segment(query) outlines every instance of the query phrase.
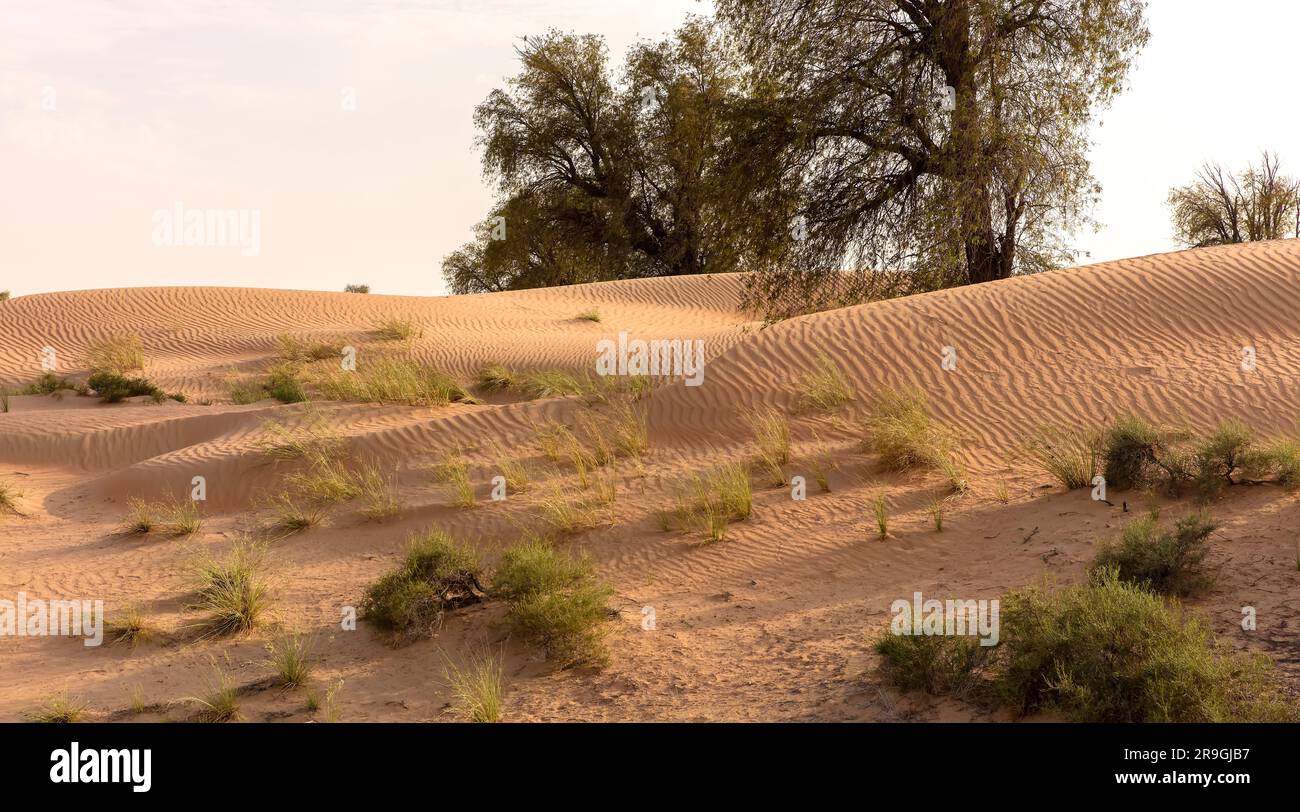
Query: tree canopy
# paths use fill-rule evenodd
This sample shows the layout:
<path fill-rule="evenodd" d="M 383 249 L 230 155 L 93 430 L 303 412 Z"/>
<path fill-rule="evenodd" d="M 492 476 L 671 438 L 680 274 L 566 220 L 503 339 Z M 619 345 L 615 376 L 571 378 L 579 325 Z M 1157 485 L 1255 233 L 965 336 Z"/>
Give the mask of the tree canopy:
<path fill-rule="evenodd" d="M 1280 160 L 1275 153 L 1264 152 L 1258 166 L 1251 163 L 1244 172 L 1234 175 L 1217 163 L 1204 163 L 1191 184 L 1170 189 L 1168 201 L 1172 214 L 1175 240 L 1189 248 L 1241 243 L 1249 241 L 1281 239 L 1294 232 L 1294 218 L 1300 202 L 1300 181 L 1282 174 Z"/>

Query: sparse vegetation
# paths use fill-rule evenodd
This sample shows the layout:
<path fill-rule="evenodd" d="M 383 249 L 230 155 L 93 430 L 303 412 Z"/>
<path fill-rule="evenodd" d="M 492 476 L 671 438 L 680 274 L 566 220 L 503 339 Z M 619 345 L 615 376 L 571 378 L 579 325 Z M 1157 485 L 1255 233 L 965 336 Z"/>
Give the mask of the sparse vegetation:
<path fill-rule="evenodd" d="M 247 631 L 258 625 L 270 605 L 270 589 L 265 574 L 265 551 L 262 546 L 242 540 L 223 558 L 215 558 L 209 553 L 203 553 L 197 563 L 197 599 L 194 608 L 206 614 L 203 624 L 210 634 L 222 635 Z"/>
<path fill-rule="evenodd" d="M 396 403 L 414 406 L 436 407 L 453 403 L 478 403 L 476 399 L 459 384 L 447 376 L 412 359 L 389 354 L 377 355 L 371 354 L 359 360 L 355 372 L 332 368 L 319 372 L 313 383 L 321 397 L 330 400 L 377 403 Z"/>
<path fill-rule="evenodd" d="M 430 634 L 440 627 L 446 612 L 480 601 L 484 595 L 480 582 L 482 568 L 475 553 L 469 548 L 458 543 L 442 530 L 431 529 L 412 536 L 403 563 L 366 590 L 361 607 L 363 617 L 390 635 L 395 642 L 412 639 Z"/>
<path fill-rule="evenodd" d="M 127 535 L 143 535 L 158 531 L 170 536 L 193 536 L 201 531 L 203 522 L 195 502 L 188 499 L 172 497 L 158 502 L 150 502 L 136 498 L 128 499 L 128 513 L 120 528 L 120 532 Z"/>
<path fill-rule="evenodd" d="M 271 511 L 272 515 L 269 531 L 276 538 L 283 538 L 322 525 L 328 516 L 327 511 L 321 504 L 296 499 L 291 493 L 283 492 L 270 497 L 266 502 L 266 508 Z"/>
<path fill-rule="evenodd" d="M 816 410 L 829 411 L 837 410 L 854 399 L 854 392 L 851 386 L 845 381 L 839 368 L 831 358 L 823 354 L 818 356 L 815 369 L 800 378 L 798 384 L 801 393 L 798 402 L 798 408 L 802 411 Z"/>
<path fill-rule="evenodd" d="M 389 475 L 383 472 L 376 462 L 362 468 L 355 476 L 363 506 L 362 511 L 367 518 L 374 520 L 381 520 L 400 514 L 402 507 L 402 503 L 398 491 L 396 474 Z"/>
<path fill-rule="evenodd" d="M 879 540 L 886 540 L 889 536 L 889 503 L 887 497 L 882 493 L 877 493 L 871 500 L 871 507 L 877 530 Z"/>
<path fill-rule="evenodd" d="M 767 475 L 772 486 L 783 486 L 786 482 L 783 466 L 788 463 L 791 441 L 789 425 L 784 414 L 772 407 L 747 411 L 744 416 L 747 424 L 756 441 L 758 448 L 756 462 Z"/>
<path fill-rule="evenodd" d="M 81 395 L 89 394 L 88 388 L 84 385 L 58 376 L 51 372 L 45 372 L 33 382 L 16 393 L 20 395 L 49 395 L 68 390 L 74 391 Z"/>
<path fill-rule="evenodd" d="M 578 320 L 594 322 L 600 322 L 602 318 L 598 310 L 593 308 L 593 309 L 582 312 L 577 315 L 576 318 Z"/>
<path fill-rule="evenodd" d="M 117 403 L 128 397 L 147 396 L 158 402 L 169 398 L 179 402 L 185 402 L 185 396 L 179 393 L 167 394 L 146 379 L 140 378 L 127 378 L 115 372 L 98 371 L 91 374 L 86 384 L 104 403 Z"/>
<path fill-rule="evenodd" d="M 344 289 L 344 292 L 348 293 L 369 294 L 371 291 L 370 285 L 362 283 L 364 284 L 347 284 Z"/>
<path fill-rule="evenodd" d="M 308 341 L 286 333 L 277 336 L 280 358 L 285 362 L 298 363 L 340 358 L 346 342 L 339 339 Z"/>
<path fill-rule="evenodd" d="M 936 532 L 943 532 L 946 513 L 949 504 L 947 495 L 942 494 L 934 494 L 927 504 L 926 510 L 931 518 L 934 528 Z"/>
<path fill-rule="evenodd" d="M 332 457 L 344 451 L 345 441 L 341 433 L 329 427 L 321 415 L 314 410 L 307 412 L 307 419 L 303 425 L 291 427 L 277 420 L 269 420 L 263 423 L 263 436 L 253 443 L 259 451 L 276 460 L 290 460 L 311 458 L 320 455 Z"/>
<path fill-rule="evenodd" d="M 525 641 L 540 646 L 563 668 L 582 664 L 603 665 L 608 657 L 604 642 L 606 622 L 610 615 L 607 603 L 613 591 L 597 579 L 591 559 L 566 557 L 546 541 L 533 539 L 520 543 L 504 552 L 493 581 L 494 591 L 508 601 L 507 621 L 512 631 Z"/>
<path fill-rule="evenodd" d="M 502 656 L 486 651 L 470 654 L 463 666 L 458 666 L 444 655 L 446 662 L 445 676 L 456 699 L 456 710 L 467 721 L 479 723 L 494 723 L 499 721 L 501 716 L 503 692 L 503 672 Z"/>
<path fill-rule="evenodd" d="M 1120 579 L 1165 595 L 1185 596 L 1207 587 L 1211 579 L 1204 571 L 1204 560 L 1208 552 L 1208 536 L 1218 527 L 1207 513 L 1195 513 L 1178 520 L 1172 530 L 1162 532 L 1158 527 L 1159 515 L 1154 512 L 1130 523 L 1124 530 L 1119 540 L 1102 546 L 1092 564 L 1093 573 L 1114 570 Z"/>

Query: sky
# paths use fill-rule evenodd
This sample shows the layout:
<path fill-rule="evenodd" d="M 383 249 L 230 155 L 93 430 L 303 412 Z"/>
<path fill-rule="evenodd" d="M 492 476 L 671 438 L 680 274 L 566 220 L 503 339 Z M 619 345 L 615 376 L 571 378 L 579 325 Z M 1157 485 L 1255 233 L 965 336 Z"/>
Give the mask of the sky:
<path fill-rule="evenodd" d="M 473 108 L 515 71 L 518 38 L 553 28 L 604 34 L 616 59 L 637 39 L 661 37 L 692 13 L 709 13 L 708 0 L 52 0 L 0 0 L 0 287 L 15 294 L 121 286 L 210 285 L 339 290 L 347 283 L 367 283 L 378 293 L 442 295 L 441 259 L 466 241 L 493 201 L 474 145 Z M 1103 115 L 1093 132 L 1092 167 L 1103 188 L 1099 232 L 1079 234 L 1077 247 L 1093 262 L 1174 250 L 1165 200 L 1169 187 L 1186 182 L 1204 159 L 1241 167 L 1265 148 L 1280 152 L 1286 167 L 1300 174 L 1300 64 L 1293 41 L 1300 38 L 1300 5 L 1288 0 L 1153 0 L 1148 13 L 1153 38 L 1130 75 L 1130 88 Z M 184 224 L 193 211 L 230 213 L 233 244 L 225 246 L 187 246 Z"/>

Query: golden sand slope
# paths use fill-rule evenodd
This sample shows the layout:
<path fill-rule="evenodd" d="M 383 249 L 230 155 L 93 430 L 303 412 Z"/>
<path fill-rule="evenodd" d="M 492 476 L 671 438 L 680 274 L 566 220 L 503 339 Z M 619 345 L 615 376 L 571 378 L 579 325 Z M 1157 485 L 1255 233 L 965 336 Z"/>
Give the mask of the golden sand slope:
<path fill-rule="evenodd" d="M 86 697 L 101 717 L 128 716 L 126 694 L 138 685 L 150 702 L 167 703 L 200 691 L 209 658 L 220 657 L 246 686 L 246 717 L 308 719 L 302 697 L 258 690 L 266 633 L 200 642 L 187 633 L 188 566 L 198 546 L 220 550 L 264 520 L 257 507 L 286 473 L 255 449 L 267 418 L 292 425 L 308 419 L 304 405 L 223 403 L 227 374 L 260 370 L 273 360 L 279 333 L 367 344 L 376 321 L 397 315 L 425 326 L 410 352 L 465 382 L 487 360 L 522 368 L 590 370 L 596 341 L 627 331 L 632 337 L 704 339 L 708 361 L 704 386 L 664 386 L 647 402 L 653 449 L 640 464 L 619 466 L 619 493 L 606 524 L 569 542 L 591 553 L 617 591 L 612 664 L 602 672 L 555 673 L 524 647 L 507 641 L 508 719 L 760 719 L 971 718 L 973 710 L 900 698 L 879 686 L 865 639 L 884 623 L 890 601 L 920 591 L 989 598 L 1048 572 L 1070 580 L 1131 514 L 1055 488 L 1015 459 L 1023 436 L 1040 423 L 1096 425 L 1126 410 L 1203 427 L 1235 415 L 1265 434 L 1292 427 L 1300 381 L 1300 242 L 1290 241 L 1147 257 L 827 312 L 763 327 L 736 310 L 742 280 L 736 276 L 658 279 L 441 299 L 217 288 L 120 289 L 31 296 L 0 304 L 0 383 L 19 384 L 38 376 L 40 347 L 58 348 L 64 373 L 77 375 L 90 342 L 115 333 L 136 333 L 144 340 L 147 375 L 164 388 L 189 394 L 191 403 L 99 405 L 86 398 L 15 397 L 0 419 L 0 474 L 25 490 L 23 517 L 0 516 L 0 594 L 99 597 L 112 608 L 137 602 L 168 632 L 170 642 L 136 648 L 88 648 L 66 639 L 0 639 L 0 718 L 14 718 L 56 690 Z M 484 606 L 454 617 L 436 640 L 390 650 L 368 630 L 340 632 L 338 612 L 396 560 L 410 531 L 436 524 L 476 543 L 489 559 L 541 519 L 535 495 L 456 509 L 429 470 L 450 448 L 464 450 L 481 500 L 495 471 L 494 444 L 537 467 L 539 487 L 578 490 L 570 471 L 552 470 L 534 444 L 534 425 L 548 418 L 570 423 L 590 408 L 572 397 L 526 402 L 495 396 L 485 404 L 431 408 L 323 403 L 316 409 L 348 438 L 348 451 L 396 470 L 406 508 L 397 518 L 374 523 L 345 507 L 324 527 L 276 543 L 276 618 L 317 634 L 320 684 L 344 681 L 339 697 L 345 720 L 449 719 L 441 656 L 504 640 L 497 607 Z M 1224 522 L 1213 558 L 1225 575 L 1199 606 L 1231 643 L 1269 652 L 1294 669 L 1292 612 L 1300 595 L 1293 559 L 1298 508 L 1288 492 L 1238 488 L 1214 509 Z M 748 458 L 753 450 L 742 411 L 765 403 L 789 411 L 796 448 L 786 473 L 809 476 L 816 457 L 830 462 L 832 491 L 799 502 L 756 478 L 755 515 L 714 546 L 658 529 L 655 512 L 670 505 L 674 481 L 722 460 Z M 882 384 L 921 386 L 937 415 L 962 430 L 974 492 L 953 503 L 944 534 L 933 533 L 925 510 L 938 485 L 924 474 L 884 475 L 856 446 L 868 394 Z M 205 532 L 190 540 L 132 539 L 115 534 L 128 498 L 184 493 L 195 474 L 209 481 Z M 794 414 L 799 378 L 824 355 L 838 364 L 860 396 L 838 415 Z M 887 494 L 893 515 L 890 540 L 873 540 L 868 502 Z M 1243 604 L 1260 608 L 1260 631 L 1246 636 L 1236 623 Z M 183 718 L 183 706 L 161 704 L 144 718 Z M 641 631 L 642 606 L 655 606 L 658 629 Z M 956 369 L 941 368 L 944 347 L 955 350 Z M 1257 366 L 1242 370 L 1245 346 L 1254 347 Z M 598 324 L 575 318 L 593 307 L 603 316 Z"/>

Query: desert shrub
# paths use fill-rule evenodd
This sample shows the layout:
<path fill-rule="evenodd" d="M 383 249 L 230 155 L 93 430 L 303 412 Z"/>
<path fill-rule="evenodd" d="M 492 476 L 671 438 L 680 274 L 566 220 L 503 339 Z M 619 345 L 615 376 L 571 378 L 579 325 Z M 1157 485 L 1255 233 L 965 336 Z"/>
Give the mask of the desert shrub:
<path fill-rule="evenodd" d="M 217 558 L 208 553 L 202 554 L 196 564 L 197 598 L 194 608 L 206 614 L 203 624 L 210 634 L 222 635 L 250 630 L 258 625 L 270 604 L 270 589 L 265 574 L 265 552 L 263 547 L 245 541 L 236 544 L 225 558 Z"/>
<path fill-rule="evenodd" d="M 839 367 L 827 356 L 823 354 L 818 356 L 815 369 L 800 378 L 798 384 L 801 391 L 798 401 L 798 409 L 803 410 L 815 410 L 832 411 L 840 408 L 854 399 L 854 390 L 844 379 Z"/>
<path fill-rule="evenodd" d="M 1257 467 L 1260 455 L 1255 448 L 1252 432 L 1238 419 L 1229 419 L 1219 424 L 1212 433 L 1201 441 L 1195 452 L 1196 471 L 1196 482 L 1202 493 L 1208 495 L 1216 493 L 1225 485 L 1235 485 L 1233 475 L 1245 467 Z"/>
<path fill-rule="evenodd" d="M 1146 484 L 1150 481 L 1153 469 L 1158 468 L 1157 455 L 1164 441 L 1164 433 L 1147 421 L 1134 415 L 1129 414 L 1118 417 L 1105 433 L 1103 452 L 1105 478 L 1108 486 L 1122 490 Z"/>
<path fill-rule="evenodd" d="M 402 341 L 419 338 L 423 335 L 423 327 L 417 322 L 410 318 L 389 317 L 375 324 L 374 331 L 379 339 L 390 341 Z"/>
<path fill-rule="evenodd" d="M 1264 450 L 1264 456 L 1271 464 L 1272 470 L 1279 484 L 1293 486 L 1300 483 L 1300 441 L 1289 437 L 1275 440 Z"/>
<path fill-rule="evenodd" d="M 1097 432 L 1065 430 L 1053 427 L 1041 427 L 1026 443 L 1025 450 L 1028 458 L 1062 485 L 1071 490 L 1089 487 L 1097 471 L 1098 460 L 1101 450 L 1101 437 Z"/>
<path fill-rule="evenodd" d="M 45 372 L 31 384 L 19 390 L 16 394 L 23 395 L 47 395 L 66 390 L 76 391 L 80 395 L 86 395 L 89 391 L 85 385 L 62 378 L 51 372 Z"/>
<path fill-rule="evenodd" d="M 878 392 L 873 400 L 871 414 L 867 420 L 863 449 L 878 455 L 881 466 L 888 470 L 901 471 L 916 467 L 937 469 L 945 476 L 954 490 L 964 490 L 966 486 L 964 475 L 955 458 L 957 439 L 954 432 L 931 417 L 925 393 L 918 389 L 901 390 L 885 388 Z"/>
<path fill-rule="evenodd" d="M 485 391 L 507 391 L 516 387 L 518 378 L 513 371 L 499 363 L 490 363 L 485 365 L 480 369 L 477 377 L 479 387 Z"/>
<path fill-rule="evenodd" d="M 367 589 L 361 605 L 362 616 L 399 642 L 430 634 L 440 627 L 446 612 L 480 601 L 484 594 L 480 581 L 482 568 L 474 551 L 460 544 L 442 530 L 432 529 L 412 535 L 403 563 Z"/>
<path fill-rule="evenodd" d="M 0 290 L 0 302 L 8 301 L 11 297 L 11 292 L 8 290 Z"/>
<path fill-rule="evenodd" d="M 1204 559 L 1208 553 L 1208 537 L 1218 527 L 1208 514 L 1195 513 L 1178 520 L 1172 530 L 1162 532 L 1158 526 L 1158 515 L 1154 512 L 1130 523 L 1124 530 L 1119 540 L 1102 546 L 1092 564 L 1093 573 L 1115 570 L 1121 579 L 1162 594 L 1181 596 L 1190 594 L 1208 585 L 1210 579 L 1203 570 Z"/>
<path fill-rule="evenodd" d="M 546 541 L 529 540 L 505 551 L 493 580 L 494 590 L 508 601 L 507 623 L 524 641 L 542 647 L 549 657 L 565 667 L 583 664 L 603 665 L 608 657 L 604 642 L 606 622 L 610 615 L 607 603 L 613 591 L 597 579 L 594 565 L 589 558 L 573 558 L 557 551 Z"/>
<path fill-rule="evenodd" d="M 1296 708 L 1285 698 L 1266 658 L 1229 653 L 1215 643 L 1206 625 L 1153 593 L 1121 579 L 1115 570 L 1102 570 L 1087 584 L 1051 591 L 1034 587 L 1010 593 L 1002 598 L 998 690 L 1017 711 L 1056 710 L 1073 720 L 1096 722 L 1187 722 L 1278 721 L 1296 718 Z"/>
<path fill-rule="evenodd" d="M 183 403 L 185 396 L 178 394 L 166 394 L 145 378 L 128 378 L 114 372 L 98 371 L 90 375 L 87 382 L 88 387 L 105 403 L 117 403 L 128 397 L 149 396 L 157 400 L 169 398 Z"/>
<path fill-rule="evenodd" d="M 293 363 L 286 362 L 272 366 L 269 371 L 265 387 L 266 394 L 282 403 L 297 403 L 306 401 L 308 397 L 304 384 L 300 377 L 301 372 L 299 367 Z"/>
<path fill-rule="evenodd" d="M 991 647 L 982 646 L 978 637 L 967 635 L 931 635 L 917 634 L 903 635 L 886 632 L 874 643 L 874 649 L 882 658 L 880 669 L 883 677 L 890 683 L 903 690 L 923 690 L 932 694 L 963 693 L 976 687 L 980 671 L 990 659 Z"/>
<path fill-rule="evenodd" d="M 780 486 L 786 483 L 783 466 L 788 464 L 791 440 L 789 425 L 784 414 L 771 406 L 760 409 L 744 412 L 745 420 L 755 439 L 758 449 L 755 461 L 768 476 L 772 486 Z"/>
<path fill-rule="evenodd" d="M 370 285 L 362 283 L 364 284 L 347 284 L 344 289 L 344 292 L 348 293 L 369 294 L 371 291 Z"/>
<path fill-rule="evenodd" d="M 598 310 L 593 309 L 580 313 L 576 316 L 576 320 L 580 320 L 594 322 L 600 322 L 602 318 Z"/>
<path fill-rule="evenodd" d="M 144 362 L 142 341 L 138 336 L 130 334 L 118 334 L 90 342 L 86 352 L 87 366 L 93 371 L 120 374 L 130 371 L 143 369 Z"/>

